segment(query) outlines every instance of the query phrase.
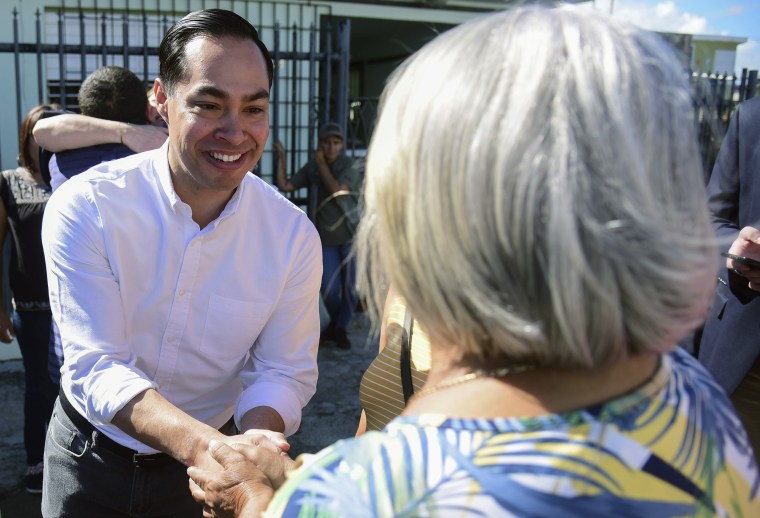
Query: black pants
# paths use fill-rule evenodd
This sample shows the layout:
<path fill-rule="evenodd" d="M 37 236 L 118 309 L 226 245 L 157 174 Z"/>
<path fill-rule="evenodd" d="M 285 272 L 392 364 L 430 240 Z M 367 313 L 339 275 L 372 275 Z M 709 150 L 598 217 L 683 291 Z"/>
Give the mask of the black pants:
<path fill-rule="evenodd" d="M 157 456 L 130 458 L 125 454 L 126 448 L 121 450 L 98 431 L 80 422 L 76 424 L 63 409 L 59 398 L 55 405 L 45 444 L 45 462 L 42 503 L 42 513 L 46 518 L 59 517 L 190 517 L 202 515 L 202 506 L 193 500 L 189 490 L 186 466 L 163 454 Z M 85 419 L 80 416 L 75 420 Z"/>

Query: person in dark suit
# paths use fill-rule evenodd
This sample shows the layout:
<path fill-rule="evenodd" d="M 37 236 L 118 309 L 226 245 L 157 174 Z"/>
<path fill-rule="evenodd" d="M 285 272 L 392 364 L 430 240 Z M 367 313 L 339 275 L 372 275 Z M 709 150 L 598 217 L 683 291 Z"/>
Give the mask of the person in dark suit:
<path fill-rule="evenodd" d="M 726 258 L 724 267 L 720 271 L 713 306 L 705 324 L 698 352 L 698 358 L 730 396 L 749 433 L 750 440 L 756 452 L 760 445 L 760 269 L 742 261 Z M 708 184 L 708 200 L 715 230 L 722 244 L 721 249 L 731 254 L 760 260 L 760 97 L 741 103 L 732 118 Z"/>

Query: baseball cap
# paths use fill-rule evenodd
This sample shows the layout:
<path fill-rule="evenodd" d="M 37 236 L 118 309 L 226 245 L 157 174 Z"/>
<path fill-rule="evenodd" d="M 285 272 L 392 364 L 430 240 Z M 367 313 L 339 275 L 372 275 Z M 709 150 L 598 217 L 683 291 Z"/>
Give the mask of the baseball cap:
<path fill-rule="evenodd" d="M 340 125 L 334 122 L 325 123 L 320 129 L 318 136 L 320 140 L 332 136 L 336 136 L 345 141 L 344 133 Z"/>

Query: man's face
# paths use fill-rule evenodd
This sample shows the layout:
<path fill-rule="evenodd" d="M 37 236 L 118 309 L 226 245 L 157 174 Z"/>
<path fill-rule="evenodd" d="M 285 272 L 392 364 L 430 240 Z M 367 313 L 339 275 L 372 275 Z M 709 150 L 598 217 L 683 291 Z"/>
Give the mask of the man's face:
<path fill-rule="evenodd" d="M 190 41 L 185 50 L 185 57 L 188 67 L 187 77 L 176 85 L 170 98 L 161 83 L 156 89 L 157 110 L 169 124 L 169 163 L 176 192 L 185 202 L 217 194 L 229 196 L 240 183 L 247 172 L 252 169 L 261 157 L 269 131 L 269 86 L 266 63 L 261 52 L 253 41 L 225 38 L 217 40 L 201 37 Z"/>
<path fill-rule="evenodd" d="M 340 137 L 334 136 L 329 136 L 320 140 L 320 147 L 328 164 L 332 164 L 336 160 L 343 150 L 343 141 Z"/>

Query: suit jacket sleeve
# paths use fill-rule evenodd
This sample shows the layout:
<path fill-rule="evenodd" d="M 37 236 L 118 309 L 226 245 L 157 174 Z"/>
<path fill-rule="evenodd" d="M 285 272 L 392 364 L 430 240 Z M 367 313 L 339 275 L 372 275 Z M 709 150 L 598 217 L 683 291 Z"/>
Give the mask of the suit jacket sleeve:
<path fill-rule="evenodd" d="M 740 104 L 733 115 L 718 155 L 707 187 L 708 201 L 714 228 L 722 251 L 728 250 L 737 236 L 740 229 L 746 226 L 760 227 L 760 97 Z M 724 267 L 721 271 L 721 276 L 728 284 L 732 292 L 742 300 L 747 301 L 755 298 L 758 293 L 746 287 L 746 281 Z"/>

